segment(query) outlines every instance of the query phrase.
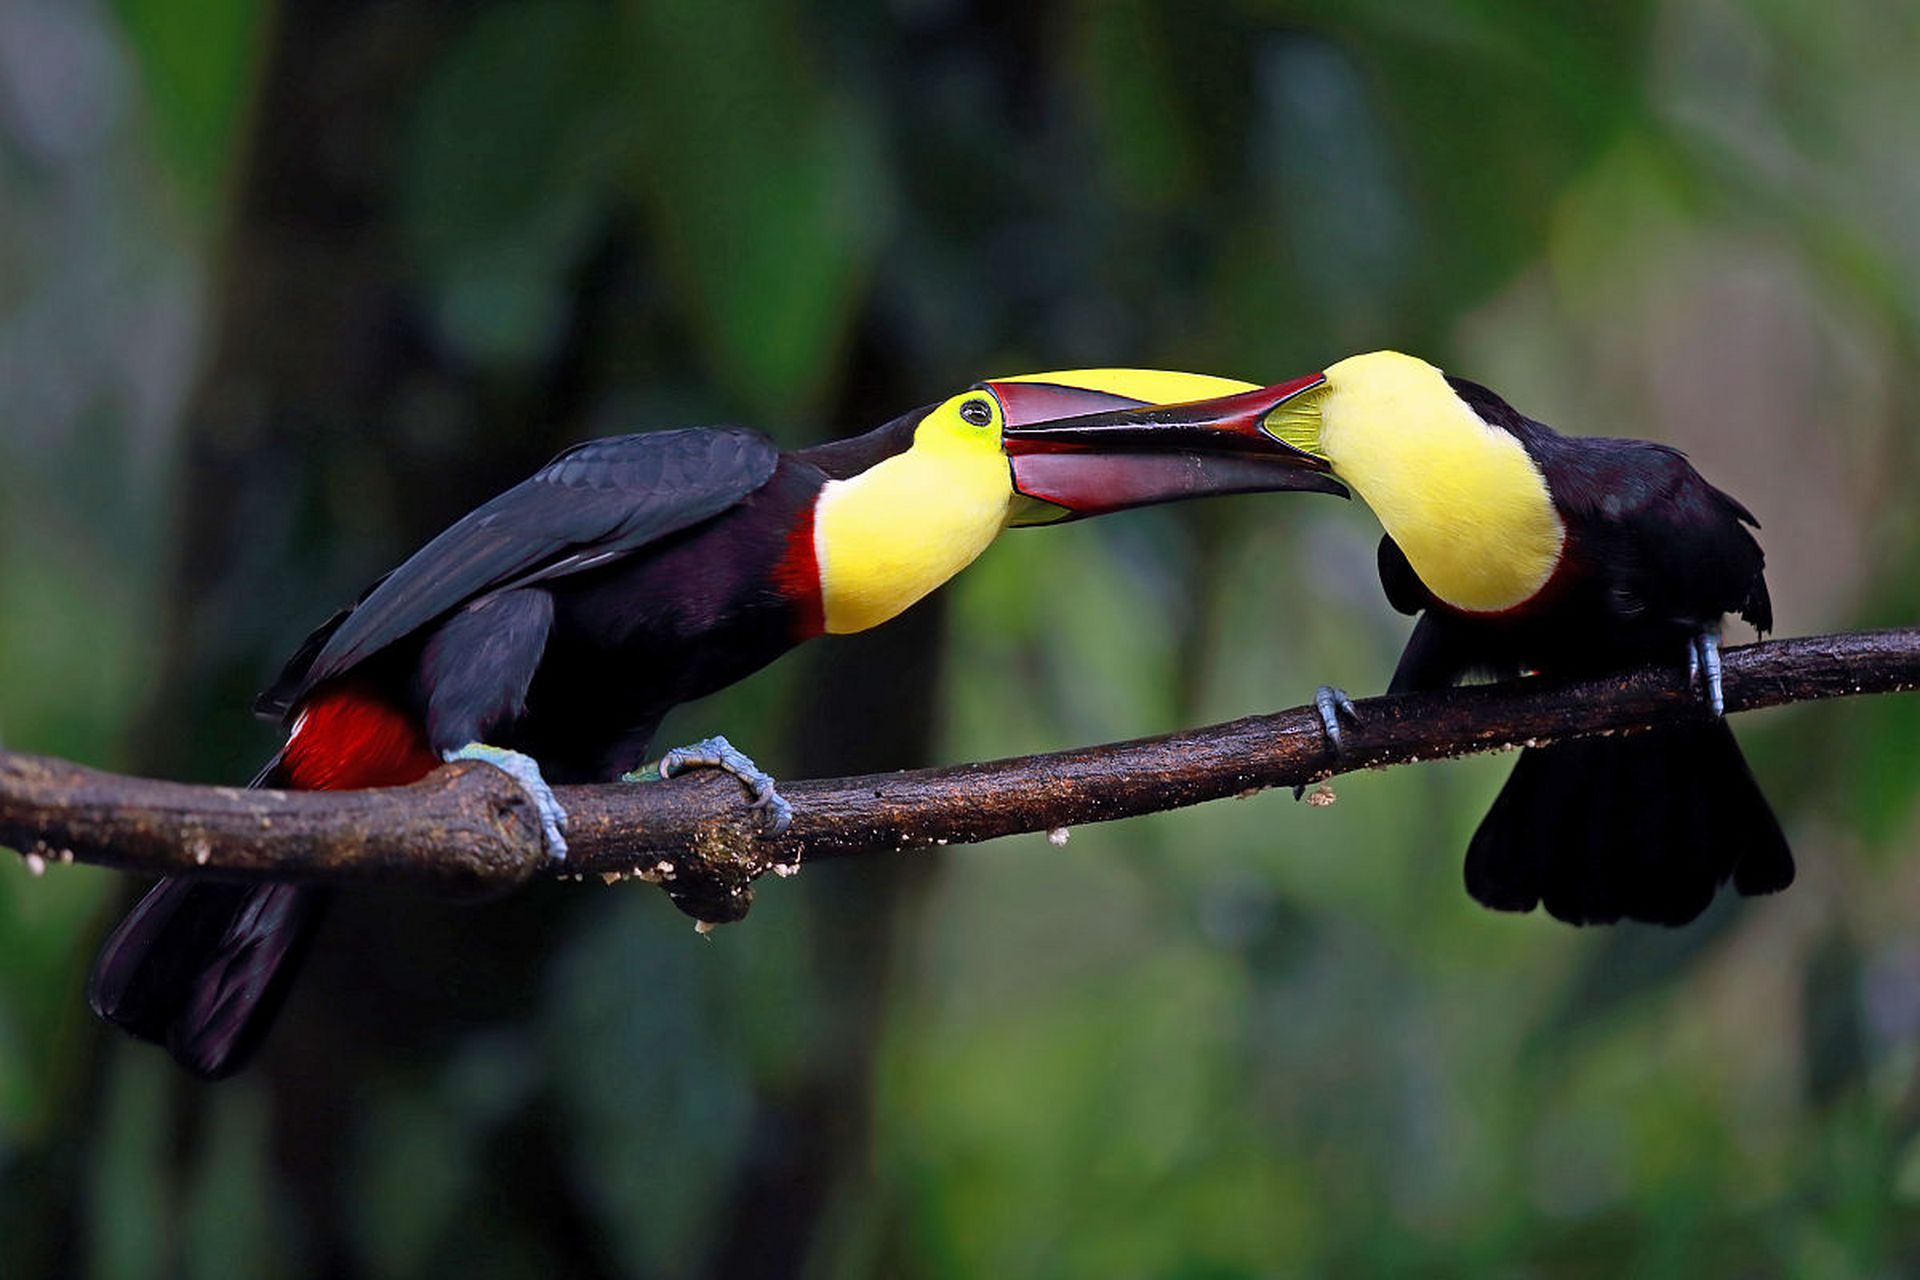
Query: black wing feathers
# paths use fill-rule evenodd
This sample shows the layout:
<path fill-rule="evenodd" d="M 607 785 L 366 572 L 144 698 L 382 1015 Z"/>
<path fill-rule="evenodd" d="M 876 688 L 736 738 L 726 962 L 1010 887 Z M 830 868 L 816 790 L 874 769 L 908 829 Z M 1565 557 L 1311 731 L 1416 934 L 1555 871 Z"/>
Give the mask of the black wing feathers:
<path fill-rule="evenodd" d="M 778 463 L 778 450 L 764 435 L 741 429 L 719 428 L 657 432 L 587 441 L 560 454 L 537 473 L 463 517 L 382 580 L 355 607 L 317 631 L 255 708 L 265 714 L 285 714 L 310 690 L 477 596 L 587 569 L 629 553 L 722 512 L 767 482 Z"/>
<path fill-rule="evenodd" d="M 1772 610 L 1764 578 L 1764 554 L 1749 529 L 1759 526 L 1745 506 L 1703 479 L 1679 450 L 1648 442 L 1608 438 L 1554 439 L 1542 451 L 1543 470 L 1580 544 L 1582 558 L 1605 576 L 1614 610 L 1622 617 L 1709 627 L 1726 613 L 1739 614 L 1763 632 L 1772 628 Z"/>
<path fill-rule="evenodd" d="M 429 745 L 439 752 L 474 742 L 494 740 L 492 734 L 522 716 L 527 697 L 545 649 L 554 614 L 552 593 L 537 586 L 493 592 L 463 607 L 434 630 L 421 655 L 422 684 L 428 690 L 426 714 Z"/>
<path fill-rule="evenodd" d="M 1389 535 L 1383 535 L 1377 549 L 1377 563 L 1379 579 L 1389 602 L 1398 612 L 1409 615 L 1417 614 L 1434 603 L 1432 595 L 1418 577 L 1404 553 Z"/>
<path fill-rule="evenodd" d="M 1763 575 L 1764 555 L 1749 530 L 1759 524 L 1742 504 L 1704 480 L 1677 449 L 1645 441 L 1603 437 L 1565 437 L 1519 412 L 1492 391 L 1467 379 L 1447 378 L 1454 391 L 1483 420 L 1516 436 L 1540 465 L 1555 499 L 1580 545 L 1583 559 L 1606 577 L 1611 606 L 1623 618 L 1708 626 L 1727 613 L 1739 614 L 1764 633 L 1772 628 L 1771 606 Z"/>

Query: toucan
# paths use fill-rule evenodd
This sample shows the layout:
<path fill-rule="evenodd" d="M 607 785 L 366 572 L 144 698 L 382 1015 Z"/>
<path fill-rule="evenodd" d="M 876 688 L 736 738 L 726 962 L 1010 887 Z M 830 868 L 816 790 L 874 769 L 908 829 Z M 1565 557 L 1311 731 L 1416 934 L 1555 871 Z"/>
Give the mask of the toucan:
<path fill-rule="evenodd" d="M 784 453 L 761 433 L 735 428 L 675 429 L 586 441 L 454 523 L 310 634 L 255 706 L 287 727 L 286 740 L 252 785 L 301 791 L 407 785 L 452 759 L 481 759 L 511 773 L 537 802 L 550 855 L 565 857 L 565 817 L 548 784 L 667 777 L 689 767 L 717 767 L 739 778 L 769 831 L 783 830 L 791 812 L 770 778 L 721 736 L 668 752 L 646 771 L 651 739 L 668 709 L 731 684 L 812 636 L 863 631 L 893 618 L 966 567 L 1008 526 L 1048 524 L 1181 498 L 1285 489 L 1346 494 L 1325 460 L 1260 431 L 1261 397 L 1198 425 L 1158 406 L 1251 391 L 1251 385 L 1194 374 L 1106 368 L 992 380 L 855 437 Z M 262 1041 L 322 913 L 327 895 L 309 887 L 172 878 L 155 885 L 103 944 L 88 985 L 94 1011 L 138 1036 L 165 1045 L 182 1065 L 208 1079 L 237 1071 Z"/>
<path fill-rule="evenodd" d="M 1575 924 L 1634 920 L 1677 926 L 1698 917 L 1728 880 L 1744 895 L 1787 888 L 1795 872 L 1788 843 L 1723 717 L 1718 634 L 1726 615 L 1737 614 L 1763 633 L 1772 628 L 1772 609 L 1753 514 L 1700 475 L 1678 449 L 1637 439 L 1564 436 L 1517 411 L 1493 391 L 1407 355 L 1384 351 L 1355 356 L 1250 397 L 1274 403 L 1260 428 L 1321 460 L 1375 512 L 1385 531 L 1378 548 L 1378 576 L 1393 607 L 1417 618 L 1388 692 L 1439 689 L 1469 679 L 1538 674 L 1580 676 L 1685 658 L 1712 714 L 1634 735 L 1584 739 L 1526 749 L 1469 844 L 1463 876 L 1471 896 L 1488 907 L 1524 913 L 1542 904 L 1551 916 Z M 1334 745 L 1354 704 L 1329 685 L 1315 699 Z M 1205 403 L 1182 410 L 1195 425 L 1222 414 Z"/>

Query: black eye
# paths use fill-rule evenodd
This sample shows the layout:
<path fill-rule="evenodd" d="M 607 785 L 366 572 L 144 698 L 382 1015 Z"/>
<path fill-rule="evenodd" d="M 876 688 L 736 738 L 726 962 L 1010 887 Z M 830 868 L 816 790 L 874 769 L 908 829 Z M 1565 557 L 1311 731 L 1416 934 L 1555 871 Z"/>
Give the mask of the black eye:
<path fill-rule="evenodd" d="M 961 405 L 959 411 L 961 418 L 967 423 L 976 427 L 987 427 L 992 421 L 991 408 L 985 400 L 971 399 Z"/>

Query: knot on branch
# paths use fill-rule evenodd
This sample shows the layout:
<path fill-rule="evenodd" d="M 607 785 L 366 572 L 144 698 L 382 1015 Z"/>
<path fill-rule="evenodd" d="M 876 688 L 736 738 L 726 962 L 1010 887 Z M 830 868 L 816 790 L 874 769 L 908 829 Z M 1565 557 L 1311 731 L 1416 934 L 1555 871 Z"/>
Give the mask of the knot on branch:
<path fill-rule="evenodd" d="M 569 808 L 568 838 L 577 850 L 583 842 L 592 852 L 553 866 L 557 874 L 583 880 L 594 874 L 609 884 L 635 879 L 658 885 L 680 910 L 705 925 L 732 923 L 745 918 L 754 900 L 753 883 L 770 871 L 791 875 L 798 870 L 798 851 L 787 841 L 766 838 L 759 813 L 742 808 L 739 788 L 730 777 L 702 771 L 664 782 L 623 783 L 618 786 L 650 792 L 639 797 L 649 809 L 688 807 L 684 838 L 677 852 L 662 856 L 646 829 L 630 833 L 624 805 L 609 808 L 604 788 L 566 788 L 560 792 Z M 616 866 L 623 851 L 631 851 L 630 866 Z"/>

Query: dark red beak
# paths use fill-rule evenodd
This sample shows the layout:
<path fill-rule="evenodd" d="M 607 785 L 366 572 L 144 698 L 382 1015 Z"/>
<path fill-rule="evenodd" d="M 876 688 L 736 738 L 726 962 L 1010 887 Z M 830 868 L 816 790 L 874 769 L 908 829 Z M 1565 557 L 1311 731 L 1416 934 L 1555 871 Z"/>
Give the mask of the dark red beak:
<path fill-rule="evenodd" d="M 1304 490 L 1350 496 L 1323 459 L 1283 442 L 1264 428 L 1268 416 L 1284 402 L 1324 384 L 1324 375 L 1315 374 L 1289 382 L 1212 399 L 1167 405 L 1149 405 L 1104 392 L 1032 382 L 989 382 L 983 385 L 999 399 L 1004 415 L 1003 447 L 1010 460 L 1015 491 L 1029 501 L 1014 523 L 1050 523 L 1186 498 L 1238 493 Z"/>

